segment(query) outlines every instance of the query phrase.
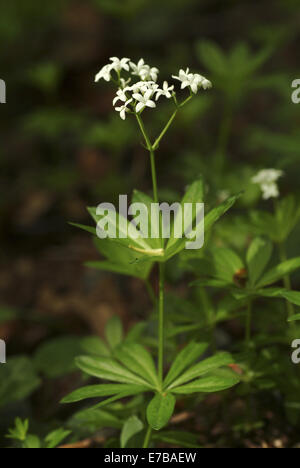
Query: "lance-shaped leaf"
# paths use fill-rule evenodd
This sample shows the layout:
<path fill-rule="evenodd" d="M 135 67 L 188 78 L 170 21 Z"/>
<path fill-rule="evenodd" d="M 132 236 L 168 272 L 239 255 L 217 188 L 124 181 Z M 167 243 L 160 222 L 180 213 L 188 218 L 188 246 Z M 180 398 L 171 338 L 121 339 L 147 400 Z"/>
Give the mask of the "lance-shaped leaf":
<path fill-rule="evenodd" d="M 254 239 L 249 248 L 247 254 L 247 262 L 249 274 L 250 284 L 253 287 L 261 277 L 270 260 L 272 254 L 273 248 L 272 243 L 269 241 L 258 237 Z"/>
<path fill-rule="evenodd" d="M 184 221 L 185 205 L 188 204 L 196 205 L 198 203 L 203 203 L 204 191 L 204 187 L 203 180 L 201 179 L 194 182 L 189 188 L 183 198 L 180 205 L 181 209 L 176 215 L 174 221 L 171 231 L 172 235 L 167 245 L 167 250 L 171 251 L 171 249 L 176 250 L 179 248 L 181 244 L 186 242 L 186 239 L 184 239 L 184 230 L 188 227 L 184 225 Z M 196 211 L 194 210 L 193 214 L 190 221 L 194 222 L 196 218 Z M 174 233 L 181 233 L 181 238 L 176 238 Z"/>
<path fill-rule="evenodd" d="M 181 394 L 204 393 L 212 393 L 228 389 L 232 387 L 240 382 L 239 376 L 232 371 L 228 370 L 222 370 L 224 371 L 219 371 L 212 375 L 195 380 L 192 382 L 172 389 L 172 392 L 176 394 Z"/>
<path fill-rule="evenodd" d="M 121 343 L 123 339 L 123 327 L 120 318 L 116 316 L 114 316 L 106 323 L 105 332 L 106 338 L 109 344 L 111 349 L 113 349 Z"/>
<path fill-rule="evenodd" d="M 212 250 L 214 276 L 218 279 L 229 283 L 233 283 L 234 275 L 241 270 L 245 268 L 243 261 L 240 258 L 235 252 L 228 248 L 216 248 Z"/>
<path fill-rule="evenodd" d="M 89 375 L 114 382 L 129 383 L 144 385 L 150 388 L 152 387 L 143 379 L 130 371 L 116 361 L 112 359 L 105 357 L 100 358 L 102 359 L 85 356 L 83 356 L 76 359 L 76 364 L 81 370 Z"/>
<path fill-rule="evenodd" d="M 87 266 L 94 268 L 115 272 L 121 274 L 132 276 L 142 279 L 148 278 L 152 265 L 151 260 L 150 262 L 147 256 L 143 262 L 139 261 L 145 258 L 143 254 L 133 249 L 119 243 L 118 240 L 104 239 L 95 238 L 94 242 L 98 251 L 109 260 L 106 262 L 88 262 Z"/>
<path fill-rule="evenodd" d="M 114 237 L 109 239 L 119 243 L 120 244 L 130 248 L 135 248 L 143 250 L 151 250 L 151 246 L 147 242 L 142 236 L 139 230 L 123 216 L 114 210 L 107 210 L 107 214 L 104 216 L 97 214 L 97 208 L 91 207 L 87 209 L 97 225 L 104 217 Z"/>
<path fill-rule="evenodd" d="M 233 363 L 234 361 L 232 357 L 229 353 L 221 353 L 214 356 L 204 360 L 196 364 L 189 369 L 177 379 L 168 386 L 168 389 L 172 389 L 192 380 L 200 377 L 201 376 L 211 372 L 219 368 Z"/>
<path fill-rule="evenodd" d="M 264 287 L 274 283 L 278 281 L 284 277 L 285 276 L 290 274 L 296 270 L 300 268 L 300 257 L 296 257 L 296 258 L 291 259 L 284 262 L 278 265 L 274 268 L 267 272 L 258 283 L 258 287 Z"/>
<path fill-rule="evenodd" d="M 151 354 L 144 348 L 140 345 L 135 343 L 125 343 L 117 348 L 114 353 L 115 357 L 125 366 L 133 372 L 149 382 L 154 388 L 159 386 L 159 382 L 156 370 Z"/>
<path fill-rule="evenodd" d="M 147 208 L 148 215 L 147 220 L 148 228 L 148 232 L 142 232 L 146 239 L 147 237 L 147 243 L 154 249 L 159 249 L 163 248 L 164 242 L 160 237 L 160 221 L 161 217 L 158 210 L 152 209 L 154 206 L 154 200 L 150 197 L 142 192 L 135 190 L 132 199 L 132 203 L 139 203 L 143 205 Z"/>
<path fill-rule="evenodd" d="M 162 395 L 163 394 L 156 394 L 149 404 L 147 408 L 147 419 L 150 426 L 155 430 L 159 430 L 166 426 L 173 414 L 175 406 L 176 400 L 174 396 L 170 393 Z"/>
<path fill-rule="evenodd" d="M 192 364 L 204 353 L 208 346 L 208 343 L 198 343 L 192 342 L 187 346 L 178 354 L 173 363 L 165 379 L 164 384 L 165 388 L 170 384 L 188 367 Z"/>
<path fill-rule="evenodd" d="M 219 205 L 208 213 L 205 217 L 205 232 L 209 230 L 226 212 L 230 210 L 230 209 L 242 195 L 242 193 L 241 193 L 227 199 L 226 201 Z"/>
<path fill-rule="evenodd" d="M 121 448 L 125 448 L 127 444 L 133 436 L 137 434 L 143 430 L 144 426 L 141 420 L 136 416 L 131 416 L 125 423 L 122 429 L 121 434 L 120 440 L 121 442 Z"/>
<path fill-rule="evenodd" d="M 111 352 L 110 351 L 107 345 L 106 345 L 102 339 L 97 336 L 89 336 L 91 337 L 86 337 L 81 340 L 80 345 L 83 351 L 89 354 L 97 356 L 109 356 Z"/>
<path fill-rule="evenodd" d="M 62 399 L 61 403 L 71 403 L 81 401 L 87 399 L 104 397 L 117 394 L 131 392 L 134 394 L 136 392 L 142 392 L 150 390 L 147 387 L 139 385 L 127 384 L 104 384 L 100 385 L 96 385 L 86 386 L 78 389 L 73 392 Z"/>

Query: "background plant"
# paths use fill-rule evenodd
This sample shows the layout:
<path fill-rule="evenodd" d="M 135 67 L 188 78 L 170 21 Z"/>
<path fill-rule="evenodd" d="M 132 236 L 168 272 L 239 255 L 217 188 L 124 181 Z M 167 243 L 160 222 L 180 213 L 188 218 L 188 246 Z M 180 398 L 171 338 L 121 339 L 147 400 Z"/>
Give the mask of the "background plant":
<path fill-rule="evenodd" d="M 108 318 L 118 315 L 126 326 L 156 358 L 155 326 L 157 317 L 134 264 L 123 261 L 133 275 L 129 277 L 83 267 L 83 261 L 98 262 L 100 257 L 86 234 L 67 227 L 67 219 L 88 225 L 89 215 L 84 208 L 103 200 L 117 202 L 116 193 L 131 193 L 134 186 L 150 196 L 152 192 L 148 161 L 137 139 L 134 119 L 123 121 L 110 110 L 113 97 L 106 86 L 91 86 L 91 78 L 110 57 L 119 54 L 131 56 L 135 62 L 141 55 L 160 68 L 162 83 L 180 65 L 205 72 L 214 83 L 214 91 L 203 94 L 183 108 L 161 143 L 157 166 L 160 199 L 171 201 L 180 200 L 184 188 L 203 175 L 205 182 L 205 203 L 211 208 L 228 196 L 244 190 L 244 194 L 209 234 L 205 248 L 199 256 L 211 259 L 214 248 L 226 248 L 234 252 L 246 267 L 248 247 L 257 236 L 274 245 L 265 273 L 283 262 L 278 247 L 284 238 L 287 260 L 298 258 L 299 225 L 297 218 L 299 167 L 298 106 L 291 104 L 291 81 L 297 77 L 298 1 L 262 2 L 258 6 L 247 2 L 189 1 L 144 2 L 103 0 L 79 2 L 70 0 L 41 7 L 36 1 L 12 2 L 1 10 L 2 77 L 9 84 L 8 104 L 1 106 L 2 149 L 0 157 L 1 201 L 1 289 L 0 335 L 8 341 L 9 364 L 1 367 L 0 406 L 1 445 L 6 446 L 11 442 L 4 437 L 13 426 L 15 417 L 30 418 L 30 433 L 43 437 L 60 426 L 72 430 L 71 443 L 88 439 L 90 446 L 119 445 L 123 425 L 134 414 L 145 423 L 143 395 L 116 402 L 92 412 L 82 403 L 69 406 L 58 404 L 59 400 L 76 388 L 89 384 L 76 369 L 73 358 L 82 354 L 81 339 L 92 334 L 102 336 Z M 242 383 L 234 390 L 213 398 L 205 395 L 181 399 L 169 429 L 155 433 L 155 444 L 182 446 L 189 442 L 206 446 L 293 446 L 298 443 L 299 405 L 298 368 L 290 362 L 290 344 L 294 335 L 299 335 L 297 322 L 287 322 L 287 306 L 284 298 L 254 297 L 252 305 L 251 350 L 245 351 L 245 323 L 248 297 L 235 297 L 228 288 L 188 286 L 196 280 L 208 280 L 194 270 L 194 259 L 185 252 L 167 262 L 166 270 L 166 370 L 181 348 L 191 340 L 210 343 L 209 353 L 215 348 L 228 349 L 233 355 Z M 260 189 L 250 181 L 258 171 L 266 168 L 284 170 L 277 207 L 270 201 L 261 201 Z M 149 111 L 147 126 L 150 135 L 157 135 L 170 116 L 170 102 L 161 100 L 159 112 Z M 234 70 L 222 67 L 227 76 L 224 86 L 216 71 L 217 54 L 226 65 L 236 56 Z M 245 289 L 250 273 L 237 270 L 232 288 Z M 289 274 L 293 291 L 299 290 L 299 269 Z M 127 444 L 142 445 L 146 425 Z M 157 292 L 156 274 L 142 274 Z M 266 287 L 288 289 L 282 278 Z M 229 118 L 225 119 L 228 100 L 231 104 Z M 296 317 L 298 306 L 293 304 Z"/>

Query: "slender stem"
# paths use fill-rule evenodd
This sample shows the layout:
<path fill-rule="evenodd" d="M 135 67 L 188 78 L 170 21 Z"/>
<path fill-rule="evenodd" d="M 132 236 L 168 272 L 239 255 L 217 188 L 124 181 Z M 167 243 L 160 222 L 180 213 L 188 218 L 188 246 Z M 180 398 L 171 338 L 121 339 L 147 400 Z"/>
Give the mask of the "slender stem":
<path fill-rule="evenodd" d="M 140 115 L 136 113 L 135 115 L 140 128 L 146 143 L 147 147 L 147 148 L 150 152 L 152 149 L 152 145 L 145 129 L 142 119 Z"/>
<path fill-rule="evenodd" d="M 283 262 L 287 261 L 287 255 L 284 242 L 283 242 L 279 244 L 279 253 L 281 262 Z M 287 290 L 291 290 L 292 286 L 290 276 L 288 274 L 283 277 L 284 286 Z M 286 301 L 287 307 L 287 313 L 289 318 L 293 316 L 295 313 L 294 306 L 288 300 Z M 291 322 L 291 327 L 295 326 L 295 322 Z"/>
<path fill-rule="evenodd" d="M 159 335 L 158 339 L 159 343 L 158 356 L 158 372 L 161 386 L 163 382 L 164 354 L 164 297 L 165 275 L 165 266 L 162 262 L 159 265 L 159 318 L 158 335 Z"/>
<path fill-rule="evenodd" d="M 149 426 L 147 430 L 143 446 L 143 448 L 148 448 L 151 440 L 152 430 L 153 429 Z"/>
<path fill-rule="evenodd" d="M 246 325 L 245 336 L 245 340 L 247 347 L 250 347 L 251 339 L 251 334 L 252 316 L 252 302 L 250 301 L 248 305 L 248 307 L 246 319 Z"/>
<path fill-rule="evenodd" d="M 154 202 L 157 203 L 158 203 L 158 197 L 157 178 L 156 172 L 155 155 L 153 149 L 151 149 L 150 152 L 151 170 L 152 177 L 153 191 Z"/>
<path fill-rule="evenodd" d="M 170 119 L 165 127 L 159 136 L 156 140 L 153 145 L 153 149 L 156 150 L 158 147 L 161 140 L 164 136 L 170 127 L 174 120 L 178 112 L 178 109 L 176 109 L 173 113 Z"/>
<path fill-rule="evenodd" d="M 159 292 L 158 313 L 159 317 L 158 324 L 158 372 L 161 388 L 163 383 L 164 357 L 164 298 L 165 276 L 165 266 L 162 262 L 159 265 Z M 158 204 L 158 197 L 157 180 L 154 148 L 153 147 L 148 136 L 142 120 L 139 114 L 136 113 L 135 115 L 142 133 L 144 137 L 148 150 L 150 154 L 153 189 L 154 201 Z"/>

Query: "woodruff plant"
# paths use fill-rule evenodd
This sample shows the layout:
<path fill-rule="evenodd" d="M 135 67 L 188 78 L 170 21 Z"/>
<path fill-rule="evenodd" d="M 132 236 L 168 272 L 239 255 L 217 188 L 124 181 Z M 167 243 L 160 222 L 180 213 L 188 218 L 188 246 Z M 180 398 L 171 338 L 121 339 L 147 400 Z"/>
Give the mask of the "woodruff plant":
<path fill-rule="evenodd" d="M 77 366 L 87 374 L 113 383 L 96 385 L 80 388 L 65 398 L 62 402 L 69 403 L 97 397 L 109 397 L 94 407 L 99 408 L 126 397 L 141 394 L 152 394 L 146 412 L 148 428 L 145 432 L 144 447 L 149 447 L 153 429 L 157 431 L 167 425 L 174 411 L 176 398 L 180 395 L 215 392 L 230 388 L 239 382 L 239 376 L 227 367 L 234 362 L 229 353 L 221 353 L 199 362 L 201 356 L 209 344 L 192 342 L 179 352 L 167 374 L 164 374 L 164 347 L 165 343 L 164 328 L 165 278 L 165 263 L 185 249 L 185 240 L 174 235 L 178 223 L 182 224 L 182 219 L 175 214 L 170 238 L 166 241 L 161 234 L 155 238 L 140 239 L 135 236 L 130 238 L 130 229 L 127 236 L 120 235 L 115 238 L 98 239 L 96 235 L 96 228 L 79 225 L 75 225 L 94 234 L 97 248 L 108 260 L 101 262 L 93 262 L 88 265 L 97 268 L 137 277 L 144 281 L 153 295 L 148 278 L 156 263 L 159 267 L 159 288 L 158 299 L 154 298 L 154 302 L 158 309 L 158 362 L 156 366 L 149 351 L 139 344 L 131 340 L 123 340 L 117 326 L 111 329 L 108 337 L 110 348 L 98 346 L 96 354 L 91 350 L 90 355 L 77 358 Z M 181 90 L 187 90 L 189 94 L 181 99 L 174 86 L 165 81 L 161 87 L 157 82 L 159 70 L 148 65 L 142 59 L 136 64 L 126 58 L 119 59 L 113 56 L 110 64 L 104 66 L 96 76 L 96 83 L 101 79 L 113 82 L 117 87 L 116 96 L 113 101 L 115 109 L 123 120 L 131 116 L 136 119 L 138 127 L 143 137 L 146 149 L 149 153 L 153 188 L 153 198 L 139 191 L 134 192 L 133 201 L 142 203 L 148 207 L 159 201 L 155 154 L 161 141 L 166 134 L 180 110 L 192 100 L 201 89 L 206 90 L 212 87 L 211 82 L 201 75 L 182 70 L 173 79 L 181 82 Z M 147 131 L 143 119 L 144 112 L 149 109 L 156 109 L 162 97 L 173 102 L 174 109 L 168 121 L 156 139 L 152 140 Z M 204 220 L 205 231 L 211 228 L 218 219 L 231 208 L 239 195 L 230 198 L 207 213 Z M 197 180 L 188 189 L 181 203 L 204 203 L 204 185 L 202 180 Z M 140 432 L 145 425 L 135 420 L 128 423 L 128 432 Z M 102 219 L 95 208 L 88 209 L 96 224 Z M 121 437 L 126 439 L 126 426 Z M 197 220 L 195 212 L 193 223 Z M 149 223 L 151 228 L 151 217 Z"/>

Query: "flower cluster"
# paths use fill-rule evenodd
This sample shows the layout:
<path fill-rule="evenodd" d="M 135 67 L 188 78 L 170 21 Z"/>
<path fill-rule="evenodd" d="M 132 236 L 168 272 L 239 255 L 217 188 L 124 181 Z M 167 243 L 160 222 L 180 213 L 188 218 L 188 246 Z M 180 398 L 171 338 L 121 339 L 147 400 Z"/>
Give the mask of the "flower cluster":
<path fill-rule="evenodd" d="M 169 99 L 174 98 L 176 103 L 176 94 L 174 90 L 174 86 L 165 81 L 161 88 L 157 83 L 159 72 L 157 68 L 148 66 L 142 58 L 136 64 L 128 58 L 123 58 L 111 57 L 111 62 L 103 67 L 95 77 L 97 83 L 101 78 L 108 82 L 112 80 L 118 84 L 118 90 L 113 102 L 116 111 L 120 113 L 120 117 L 125 121 L 127 113 L 140 113 L 146 108 L 155 108 L 158 100 L 162 97 Z M 204 77 L 198 74 L 191 74 L 188 68 L 186 71 L 180 70 L 178 76 L 171 77 L 181 82 L 181 89 L 189 88 L 191 93 L 196 94 L 200 88 L 207 90 L 212 87 L 211 82 Z M 131 74 L 127 79 L 120 75 L 124 72 Z M 138 81 L 131 85 L 131 83 L 134 77 L 138 77 Z"/>
<path fill-rule="evenodd" d="M 280 194 L 277 182 L 284 174 L 284 172 L 280 170 L 272 169 L 265 169 L 260 171 L 257 175 L 252 178 L 252 182 L 259 185 L 263 193 L 263 200 L 267 200 L 271 198 L 278 198 Z"/>
<path fill-rule="evenodd" d="M 177 80 L 181 82 L 181 89 L 185 89 L 186 87 L 190 87 L 190 88 L 195 95 L 201 87 L 202 88 L 206 90 L 212 87 L 212 83 L 204 77 L 202 75 L 190 73 L 189 68 L 187 68 L 186 71 L 182 70 L 179 71 L 179 76 L 171 76 L 176 80 Z"/>

